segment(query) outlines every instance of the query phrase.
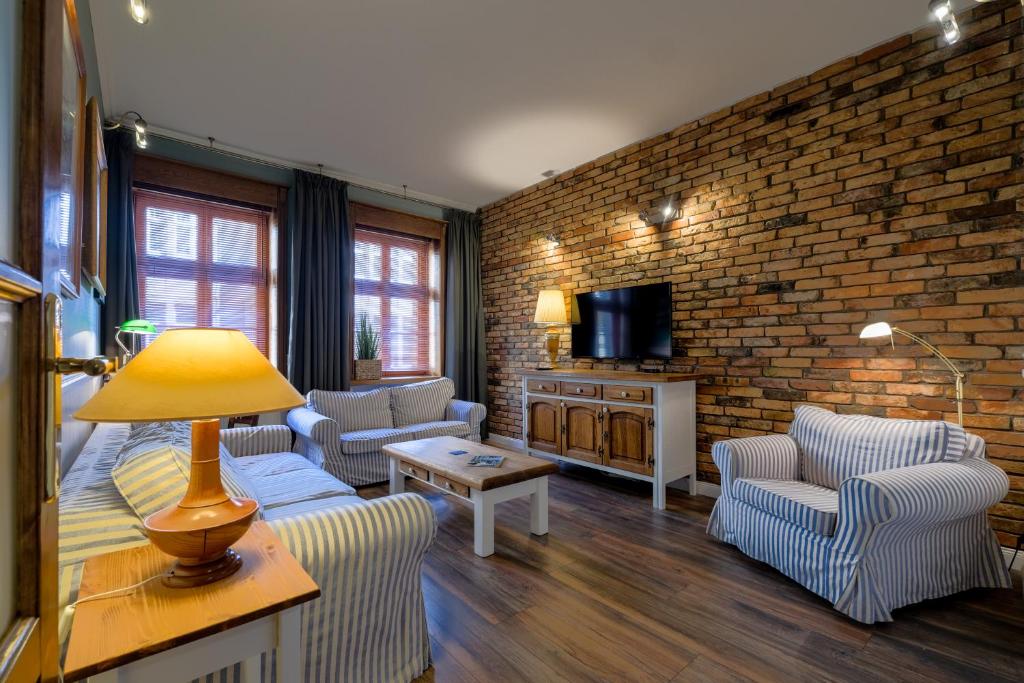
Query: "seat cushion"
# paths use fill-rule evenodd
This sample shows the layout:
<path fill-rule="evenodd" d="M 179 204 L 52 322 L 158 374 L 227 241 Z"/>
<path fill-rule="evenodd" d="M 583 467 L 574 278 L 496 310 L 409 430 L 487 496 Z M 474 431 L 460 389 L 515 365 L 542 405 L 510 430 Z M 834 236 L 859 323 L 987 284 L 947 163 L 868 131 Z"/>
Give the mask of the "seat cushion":
<path fill-rule="evenodd" d="M 266 513 L 277 508 L 294 504 L 356 494 L 354 489 L 314 465 L 301 455 L 289 452 L 244 457 L 236 460 L 237 465 L 253 484 Z"/>
<path fill-rule="evenodd" d="M 732 484 L 732 496 L 768 513 L 815 533 L 831 537 L 835 532 L 838 515 L 838 491 L 800 481 L 738 478 Z"/>
<path fill-rule="evenodd" d="M 831 489 L 838 489 L 845 479 L 877 471 L 942 461 L 959 461 L 963 456 L 967 437 L 962 427 L 948 422 L 881 418 L 859 415 L 840 415 L 818 407 L 798 405 L 788 434 L 797 442 L 801 452 L 801 480 Z"/>
<path fill-rule="evenodd" d="M 180 500 L 187 490 L 191 463 L 191 445 L 179 428 L 160 423 L 154 424 L 132 430 L 116 457 L 111 474 L 115 486 L 135 513 L 143 519 L 149 515 Z M 236 466 L 236 461 L 221 444 L 220 451 L 220 466 L 222 483 L 230 496 L 242 498 L 250 498 L 260 502 L 256 489 L 250 480 Z"/>
<path fill-rule="evenodd" d="M 464 438 L 470 434 L 471 429 L 468 423 L 460 421 L 436 421 L 406 426 L 402 428 L 403 440 L 407 441 L 442 436 L 450 436 Z"/>
<path fill-rule="evenodd" d="M 362 392 L 322 391 L 318 390 L 310 391 L 307 397 L 307 404 L 309 408 L 336 421 L 342 433 L 373 429 L 390 428 L 394 426 L 390 403 L 390 390 L 385 388 Z"/>
<path fill-rule="evenodd" d="M 391 407 L 394 417 L 394 426 L 398 427 L 443 421 L 448 404 L 454 397 L 454 384 L 451 378 L 443 378 L 391 388 Z"/>
<path fill-rule="evenodd" d="M 371 453 L 379 451 L 388 444 L 411 440 L 407 434 L 401 429 L 391 428 L 381 428 L 356 431 L 344 433 L 340 436 L 341 453 L 349 455 Z"/>

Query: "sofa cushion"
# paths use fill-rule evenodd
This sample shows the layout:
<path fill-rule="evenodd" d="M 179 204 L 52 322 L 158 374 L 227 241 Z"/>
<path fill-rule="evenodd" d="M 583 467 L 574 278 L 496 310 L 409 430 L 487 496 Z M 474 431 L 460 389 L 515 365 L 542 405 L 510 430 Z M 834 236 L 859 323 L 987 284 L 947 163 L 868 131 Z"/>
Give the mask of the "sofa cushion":
<path fill-rule="evenodd" d="M 448 404 L 454 397 L 454 382 L 447 377 L 438 379 L 391 388 L 391 406 L 394 416 L 394 426 L 401 427 L 425 423 L 443 421 Z"/>
<path fill-rule="evenodd" d="M 137 515 L 143 519 L 149 515 L 180 500 L 187 490 L 191 463 L 191 444 L 185 438 L 180 429 L 163 422 L 133 429 L 115 459 L 111 474 L 114 483 L 121 495 Z M 221 444 L 220 449 L 220 466 L 222 482 L 229 495 L 235 497 L 251 498 L 259 502 L 259 498 L 251 481 L 235 467 L 235 461 Z"/>
<path fill-rule="evenodd" d="M 356 431 L 345 433 L 340 436 L 340 442 L 342 453 L 348 455 L 371 453 L 379 451 L 386 445 L 399 442 L 411 440 L 402 429 L 390 428 L 382 428 Z"/>
<path fill-rule="evenodd" d="M 948 422 L 880 418 L 860 415 L 839 415 L 819 407 L 802 405 L 797 407 L 788 433 L 797 443 L 801 452 L 801 478 L 806 482 L 837 490 L 845 479 L 877 471 L 948 460 L 957 461 L 963 456 L 967 438 L 962 427 Z"/>
<path fill-rule="evenodd" d="M 339 426 L 341 433 L 365 430 L 395 427 L 390 406 L 389 389 L 384 388 L 375 390 L 362 392 L 327 391 L 317 390 L 310 391 L 307 397 L 307 403 L 309 408 L 334 420 Z"/>
<path fill-rule="evenodd" d="M 402 428 L 403 440 L 414 440 L 442 436 L 450 436 L 464 438 L 470 434 L 471 429 L 468 423 L 460 421 L 436 421 L 406 426 Z"/>
<path fill-rule="evenodd" d="M 738 478 L 732 483 L 732 496 L 768 513 L 815 533 L 831 537 L 835 531 L 838 515 L 838 491 L 800 481 Z"/>
<path fill-rule="evenodd" d="M 289 452 L 249 456 L 236 460 L 236 465 L 252 482 L 266 514 L 271 510 L 295 503 L 318 500 L 356 494 L 354 489 L 314 465 L 301 455 Z"/>

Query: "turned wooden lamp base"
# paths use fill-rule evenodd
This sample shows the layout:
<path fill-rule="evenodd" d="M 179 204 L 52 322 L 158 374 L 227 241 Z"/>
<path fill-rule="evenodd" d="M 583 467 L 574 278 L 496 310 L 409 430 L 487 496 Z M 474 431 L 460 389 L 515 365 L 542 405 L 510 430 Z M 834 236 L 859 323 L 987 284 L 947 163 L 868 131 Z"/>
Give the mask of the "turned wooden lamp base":
<path fill-rule="evenodd" d="M 537 368 L 543 370 L 557 369 L 558 365 L 557 360 L 560 343 L 560 333 L 558 327 L 552 326 L 545 332 L 546 348 L 548 354 L 549 360 L 548 364 Z"/>
<path fill-rule="evenodd" d="M 152 543 L 162 551 L 177 558 L 176 564 L 163 580 L 165 586 L 185 588 L 209 584 L 231 575 L 241 567 L 242 558 L 229 547 L 243 536 L 248 529 L 258 509 L 256 500 L 229 497 L 223 487 L 220 475 L 219 448 L 219 420 L 197 420 L 192 422 L 192 452 L 189 484 L 185 495 L 179 503 L 152 514 L 144 522 L 146 533 Z"/>

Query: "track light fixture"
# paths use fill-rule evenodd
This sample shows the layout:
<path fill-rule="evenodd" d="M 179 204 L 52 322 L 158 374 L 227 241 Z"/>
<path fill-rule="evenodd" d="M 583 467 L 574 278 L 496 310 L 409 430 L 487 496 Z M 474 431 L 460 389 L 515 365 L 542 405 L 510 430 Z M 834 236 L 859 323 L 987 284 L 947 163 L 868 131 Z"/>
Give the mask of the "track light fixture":
<path fill-rule="evenodd" d="M 149 12 L 147 2 L 146 0 L 129 0 L 129 11 L 131 16 L 134 21 L 140 24 L 146 24 L 149 20 Z"/>
<path fill-rule="evenodd" d="M 130 111 L 123 114 L 111 124 L 104 126 L 104 130 L 114 130 L 125 127 L 131 126 L 135 132 L 135 138 L 137 147 L 145 150 L 148 146 L 148 125 L 145 119 L 138 112 Z"/>
<path fill-rule="evenodd" d="M 929 5 L 929 11 L 940 24 L 947 44 L 951 45 L 957 42 L 961 37 L 960 29 L 956 18 L 951 0 L 930 0 Z M 973 0 L 977 3 L 984 3 L 994 1 L 992 0 Z M 1020 0 L 1023 7 L 1024 5 L 1024 0 Z"/>
<path fill-rule="evenodd" d="M 639 219 L 649 226 L 658 223 L 663 224 L 677 218 L 680 213 L 673 200 L 669 198 L 658 212 L 659 216 L 653 216 L 646 210 L 641 210 L 638 215 Z"/>

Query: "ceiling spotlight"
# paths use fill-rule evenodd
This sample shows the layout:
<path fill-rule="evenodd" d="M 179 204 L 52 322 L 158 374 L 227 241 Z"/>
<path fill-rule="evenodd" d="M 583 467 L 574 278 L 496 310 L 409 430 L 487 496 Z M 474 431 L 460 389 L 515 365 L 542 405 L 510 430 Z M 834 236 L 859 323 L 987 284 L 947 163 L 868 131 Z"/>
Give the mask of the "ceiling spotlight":
<path fill-rule="evenodd" d="M 146 0 L 129 0 L 129 8 L 131 17 L 136 22 L 143 25 L 147 23 L 149 19 L 149 12 Z"/>
<path fill-rule="evenodd" d="M 147 135 L 148 123 L 139 115 L 134 124 L 137 145 L 140 149 L 144 149 L 148 147 L 148 137 Z"/>
<path fill-rule="evenodd" d="M 940 24 L 947 44 L 952 44 L 958 41 L 961 36 L 960 30 L 950 0 L 932 0 L 929 4 L 929 10 Z"/>
<path fill-rule="evenodd" d="M 123 114 L 108 125 L 104 125 L 104 130 L 115 130 L 130 126 L 135 130 L 135 139 L 137 147 L 145 150 L 148 146 L 148 124 L 144 118 L 138 112 L 130 111 Z"/>

